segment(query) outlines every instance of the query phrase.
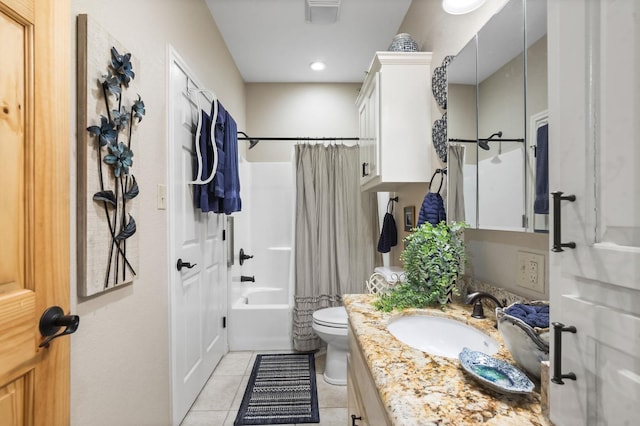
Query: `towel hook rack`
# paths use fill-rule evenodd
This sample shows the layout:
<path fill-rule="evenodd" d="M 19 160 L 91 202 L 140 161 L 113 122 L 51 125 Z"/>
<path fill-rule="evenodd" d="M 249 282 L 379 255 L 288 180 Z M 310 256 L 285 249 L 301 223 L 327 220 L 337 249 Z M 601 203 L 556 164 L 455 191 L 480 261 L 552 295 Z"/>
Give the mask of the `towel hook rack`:
<path fill-rule="evenodd" d="M 387 213 L 393 214 L 394 208 L 394 202 L 398 202 L 399 198 L 398 196 L 390 198 L 389 199 L 387 205 Z M 392 208 L 389 208 L 390 207 Z"/>
<path fill-rule="evenodd" d="M 447 173 L 447 169 L 445 168 L 441 169 L 439 168 L 435 170 L 435 171 L 431 177 L 430 181 L 429 182 L 429 190 L 430 192 L 433 180 L 437 174 L 441 174 L 441 178 L 439 187 L 437 193 L 440 193 L 444 180 L 444 178 Z"/>

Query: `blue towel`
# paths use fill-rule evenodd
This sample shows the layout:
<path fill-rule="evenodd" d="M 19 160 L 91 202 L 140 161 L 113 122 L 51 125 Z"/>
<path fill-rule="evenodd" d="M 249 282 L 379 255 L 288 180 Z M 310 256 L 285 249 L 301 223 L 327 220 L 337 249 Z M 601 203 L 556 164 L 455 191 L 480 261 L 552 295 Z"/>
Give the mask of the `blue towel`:
<path fill-rule="evenodd" d="M 223 170 L 224 176 L 224 196 L 220 213 L 230 214 L 241 210 L 240 186 L 238 164 L 238 151 L 237 124 L 230 114 L 225 109 L 224 144 L 224 166 Z"/>
<path fill-rule="evenodd" d="M 548 173 L 548 124 L 545 124 L 537 129 L 536 152 L 536 177 L 535 175 L 536 194 L 534 204 L 534 213 L 539 214 L 549 214 L 549 196 Z"/>
<path fill-rule="evenodd" d="M 394 218 L 392 214 L 387 212 L 384 217 L 383 221 L 383 225 L 377 248 L 378 252 L 383 253 L 388 253 L 393 246 L 397 245 L 397 227 Z"/>
<path fill-rule="evenodd" d="M 214 140 L 211 140 L 211 126 L 213 122 L 213 104 L 210 116 L 202 110 L 202 128 L 199 142 L 201 149 L 203 168 L 201 179 L 205 179 L 210 175 L 213 163 L 213 151 L 215 148 L 218 158 L 218 162 L 214 178 L 208 185 L 196 185 L 194 189 L 194 196 L 196 200 L 196 205 L 204 212 L 210 212 L 230 214 L 241 209 L 240 187 L 238 167 L 237 126 L 235 121 L 222 104 L 218 101 L 218 114 L 215 119 Z"/>
<path fill-rule="evenodd" d="M 219 212 L 218 204 L 220 204 L 219 200 L 224 198 L 225 193 L 224 189 L 225 181 L 224 171 L 225 171 L 226 156 L 225 152 L 224 141 L 227 119 L 227 111 L 219 101 L 218 104 L 218 113 L 214 132 L 215 138 L 215 145 L 218 156 L 218 163 L 215 178 L 209 186 L 209 191 L 216 200 L 216 206 L 215 211 Z"/>
<path fill-rule="evenodd" d="M 434 226 L 442 221 L 446 221 L 446 215 L 443 200 L 439 193 L 434 193 L 428 192 L 423 201 L 419 214 L 417 226 L 419 226 L 426 222 L 428 222 Z"/>
<path fill-rule="evenodd" d="M 549 327 L 549 306 L 545 305 L 535 306 L 523 304 L 515 304 L 504 310 L 505 313 L 522 320 L 527 324 L 532 327 L 546 328 Z"/>

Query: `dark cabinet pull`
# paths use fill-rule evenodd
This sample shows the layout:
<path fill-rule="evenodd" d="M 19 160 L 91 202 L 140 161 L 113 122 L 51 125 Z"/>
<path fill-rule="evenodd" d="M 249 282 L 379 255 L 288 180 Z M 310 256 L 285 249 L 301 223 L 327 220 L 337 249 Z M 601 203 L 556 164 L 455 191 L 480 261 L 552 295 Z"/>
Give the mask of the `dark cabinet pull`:
<path fill-rule="evenodd" d="M 561 228 L 561 201 L 565 200 L 573 203 L 576 199 L 576 195 L 571 195 L 563 196 L 561 191 L 556 191 L 551 193 L 553 200 L 553 218 L 554 222 L 553 229 L 553 246 L 551 251 L 556 252 L 562 252 L 564 247 L 575 249 L 576 247 L 575 242 L 562 243 Z"/>
<path fill-rule="evenodd" d="M 183 267 L 184 268 L 190 269 L 197 265 L 196 263 L 192 264 L 188 262 L 183 262 L 181 258 L 179 258 L 176 266 L 178 271 L 181 271 Z"/>
<path fill-rule="evenodd" d="M 362 165 L 362 177 L 368 176 L 369 174 L 369 170 L 368 172 L 369 167 L 369 163 L 367 162 L 363 162 Z"/>
<path fill-rule="evenodd" d="M 356 421 L 357 420 L 362 420 L 362 416 L 357 416 L 353 414 L 351 416 L 352 423 L 350 424 L 353 426 L 357 426 Z"/>
<path fill-rule="evenodd" d="M 576 327 L 572 326 L 565 327 L 564 323 L 554 322 L 552 324 L 554 332 L 554 355 L 553 376 L 551 380 L 554 384 L 564 385 L 563 379 L 577 380 L 576 375 L 572 372 L 565 374 L 562 373 L 561 355 L 562 355 L 562 333 L 565 332 L 576 333 L 577 331 Z"/>

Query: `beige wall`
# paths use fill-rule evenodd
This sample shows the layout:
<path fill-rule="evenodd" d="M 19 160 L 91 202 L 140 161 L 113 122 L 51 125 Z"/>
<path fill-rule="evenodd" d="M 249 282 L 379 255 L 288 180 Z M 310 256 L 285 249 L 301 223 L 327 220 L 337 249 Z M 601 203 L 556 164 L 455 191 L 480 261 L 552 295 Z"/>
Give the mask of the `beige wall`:
<path fill-rule="evenodd" d="M 483 6 L 474 12 L 460 16 L 448 15 L 442 10 L 440 1 L 426 0 L 414 0 L 398 32 L 409 32 L 420 46 L 420 50 L 433 52 L 433 64 L 438 66 L 446 55 L 455 55 L 489 19 L 494 13 L 500 10 L 507 0 L 487 0 Z M 518 233 L 502 231 L 466 230 L 469 255 L 472 261 L 471 272 L 474 278 L 509 290 L 527 297 L 536 298 L 548 298 L 548 285 L 544 294 L 536 294 L 516 286 L 516 262 L 518 250 L 545 254 L 548 263 L 548 237 L 544 234 Z M 427 189 L 424 185 L 411 184 L 398 192 L 399 202 L 395 221 L 401 221 L 400 215 L 404 206 L 414 205 L 418 211 Z M 440 117 L 444 112 L 432 98 L 432 116 L 434 120 Z M 399 244 L 391 253 L 392 263 L 399 264 L 399 257 L 403 244 Z M 433 168 L 441 167 L 437 155 L 433 155 Z M 407 235 L 401 230 L 401 236 Z"/>
<path fill-rule="evenodd" d="M 136 82 L 147 107 L 147 114 L 136 135 L 137 145 L 134 168 L 141 190 L 138 223 L 140 258 L 138 277 L 133 285 L 90 299 L 77 299 L 75 273 L 71 276 L 72 310 L 82 317 L 80 329 L 72 338 L 71 393 L 72 425 L 141 425 L 164 425 L 170 423 L 169 302 L 167 244 L 167 211 L 156 209 L 156 186 L 167 183 L 167 45 L 172 45 L 206 86 L 214 90 L 236 120 L 240 129 L 257 136 L 356 136 L 358 131 L 355 103 L 359 84 L 314 85 L 294 84 L 250 84 L 245 87 L 203 0 L 72 0 L 72 23 L 78 13 L 87 13 L 137 57 L 141 65 L 136 71 Z M 488 0 L 481 9 L 467 16 L 450 16 L 441 11 L 440 1 L 414 0 L 399 32 L 410 32 L 419 43 L 422 50 L 434 52 L 434 64 L 439 64 L 445 55 L 455 54 L 506 0 Z M 486 281 L 509 288 L 513 286 L 515 272 L 503 265 L 511 265 L 517 249 L 546 252 L 547 236 L 471 230 L 467 232 L 474 275 Z M 263 142 L 247 154 L 250 161 L 281 161 L 291 159 L 291 145 L 281 142 Z M 399 213 L 405 205 L 420 206 L 426 185 L 409 185 L 400 192 Z M 75 272 L 75 168 L 72 169 L 71 266 Z M 439 118 L 443 112 L 433 100 L 433 119 Z M 437 156 L 433 155 L 433 167 L 439 167 Z M 240 153 L 244 152 L 246 143 L 240 143 Z M 71 74 L 72 87 L 75 87 L 75 74 Z M 77 142 L 74 137 L 70 142 L 73 148 Z M 397 259 L 399 248 L 391 254 Z M 70 114 L 75 117 L 75 105 Z M 75 150 L 71 162 L 75 165 Z"/>
<path fill-rule="evenodd" d="M 245 132 L 251 137 L 257 136 L 270 137 L 358 137 L 358 112 L 355 104 L 360 84 L 300 84 L 296 83 L 284 84 L 251 83 L 246 85 L 247 113 L 247 128 Z M 247 160 L 252 161 L 288 161 L 292 159 L 294 142 L 282 141 L 263 141 L 247 152 Z"/>
<path fill-rule="evenodd" d="M 137 217 L 140 257 L 138 276 L 133 285 L 89 299 L 77 299 L 75 272 L 75 168 L 73 168 L 70 191 L 72 195 L 71 240 L 72 272 L 71 283 L 72 311 L 82 316 L 79 330 L 71 338 L 71 425 L 86 426 L 170 425 L 170 366 L 168 265 L 173 261 L 167 258 L 167 210 L 156 210 L 156 185 L 167 183 L 167 48 L 170 43 L 205 85 L 214 90 L 241 127 L 245 126 L 244 84 L 203 0 L 73 0 L 71 21 L 74 28 L 76 14 L 86 13 L 128 49 L 139 60 L 140 66 L 136 71 L 136 86 L 145 101 L 147 113 L 134 136 L 135 143 L 134 171 L 141 190 Z M 75 55 L 72 56 L 72 69 L 75 69 Z M 73 137 L 70 143 L 74 148 L 77 140 Z M 75 118 L 75 104 L 70 115 Z M 70 164 L 75 164 L 75 151 Z M 74 73 L 70 77 L 75 88 Z M 74 36 L 72 50 L 76 52 Z"/>

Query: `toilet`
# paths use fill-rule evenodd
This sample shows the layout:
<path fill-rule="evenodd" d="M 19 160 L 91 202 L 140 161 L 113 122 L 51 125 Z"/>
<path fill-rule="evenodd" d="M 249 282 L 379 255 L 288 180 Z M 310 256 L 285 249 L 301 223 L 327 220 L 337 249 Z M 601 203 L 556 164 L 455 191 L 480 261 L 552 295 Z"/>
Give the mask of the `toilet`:
<path fill-rule="evenodd" d="M 348 325 L 348 316 L 345 308 L 343 306 L 320 309 L 313 313 L 313 319 L 312 328 L 315 332 L 327 345 L 326 362 L 324 376 L 324 380 L 328 383 L 334 385 L 346 385 L 347 381 Z"/>

